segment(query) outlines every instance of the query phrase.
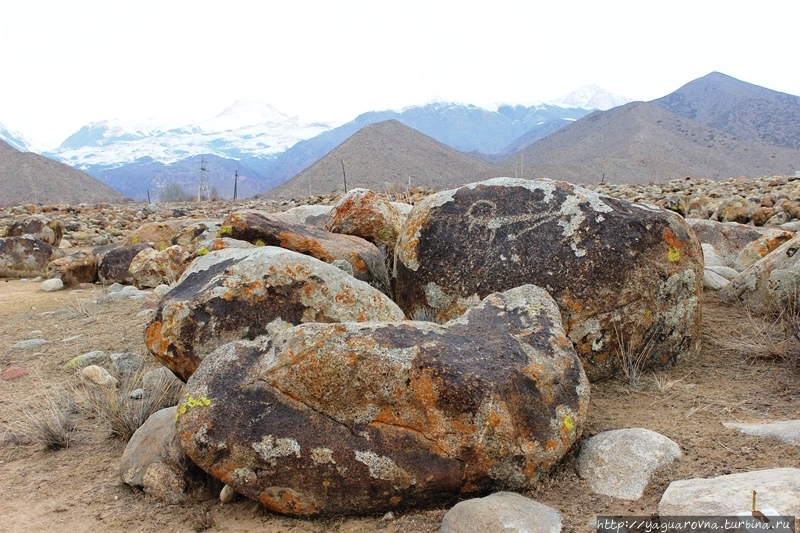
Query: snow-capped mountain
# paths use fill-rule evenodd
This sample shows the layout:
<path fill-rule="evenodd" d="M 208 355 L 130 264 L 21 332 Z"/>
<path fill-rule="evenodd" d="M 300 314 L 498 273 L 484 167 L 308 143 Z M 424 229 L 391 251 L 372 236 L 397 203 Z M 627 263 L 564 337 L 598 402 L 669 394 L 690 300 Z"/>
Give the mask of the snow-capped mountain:
<path fill-rule="evenodd" d="M 0 124 L 0 139 L 19 151 L 26 152 L 31 151 L 32 144 L 31 141 L 21 134 L 17 132 L 8 129 L 2 124 Z"/>
<path fill-rule="evenodd" d="M 584 85 L 567 95 L 551 103 L 558 105 L 587 109 L 600 110 L 606 110 L 623 105 L 632 101 L 632 99 L 619 95 L 608 92 L 596 85 Z"/>
<path fill-rule="evenodd" d="M 44 154 L 84 170 L 97 167 L 114 168 L 145 158 L 149 158 L 166 165 L 197 155 L 213 155 L 228 159 L 251 157 L 269 160 L 301 140 L 312 137 L 330 129 L 331 125 L 320 123 L 304 124 L 296 117 L 289 117 L 264 103 L 247 101 L 238 101 L 215 117 L 198 123 L 175 127 L 151 121 L 135 123 L 117 120 L 106 120 L 89 124 L 70 136 L 57 150 Z"/>

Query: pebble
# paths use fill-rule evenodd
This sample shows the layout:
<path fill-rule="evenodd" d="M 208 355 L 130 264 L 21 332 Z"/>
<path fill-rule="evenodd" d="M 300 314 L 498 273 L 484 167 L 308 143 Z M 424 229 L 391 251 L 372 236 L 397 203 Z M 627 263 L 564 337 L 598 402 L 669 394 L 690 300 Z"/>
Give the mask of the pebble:
<path fill-rule="evenodd" d="M 0 377 L 4 381 L 12 381 L 20 378 L 27 374 L 27 370 L 21 367 L 17 366 L 11 366 L 4 371 Z"/>
<path fill-rule="evenodd" d="M 39 347 L 49 342 L 40 338 L 36 338 L 34 339 L 30 339 L 18 342 L 12 346 L 12 349 L 18 349 L 22 350 L 27 349 L 34 349 Z"/>

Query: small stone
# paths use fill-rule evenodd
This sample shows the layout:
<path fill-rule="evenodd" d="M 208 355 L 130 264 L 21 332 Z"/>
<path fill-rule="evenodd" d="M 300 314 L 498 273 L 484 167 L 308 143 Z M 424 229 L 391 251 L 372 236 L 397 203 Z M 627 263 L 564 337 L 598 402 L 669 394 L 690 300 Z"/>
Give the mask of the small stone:
<path fill-rule="evenodd" d="M 45 292 L 52 292 L 64 289 L 64 285 L 62 280 L 58 278 L 52 278 L 54 279 L 49 279 L 41 283 L 40 289 Z"/>
<path fill-rule="evenodd" d="M 132 399 L 137 399 L 135 400 L 141 399 L 144 395 L 144 389 L 140 388 L 137 388 L 130 392 L 129 397 Z"/>
<path fill-rule="evenodd" d="M 106 369 L 97 365 L 91 365 L 82 369 L 81 373 L 83 377 L 92 383 L 104 387 L 112 387 L 116 388 L 118 385 L 118 380 L 111 375 Z"/>
<path fill-rule="evenodd" d="M 383 521 L 394 521 L 395 519 L 395 514 L 394 516 L 393 512 L 389 511 L 380 519 Z"/>
<path fill-rule="evenodd" d="M 230 503 L 235 499 L 236 493 L 233 488 L 228 485 L 225 485 L 220 492 L 219 498 L 221 503 L 225 504 Z"/>
<path fill-rule="evenodd" d="M 22 349 L 20 350 L 29 349 L 34 349 L 39 347 L 49 342 L 40 338 L 35 339 L 31 339 L 18 342 L 11 347 L 14 349 Z"/>
<path fill-rule="evenodd" d="M 786 443 L 800 446 L 800 420 L 789 420 L 769 423 L 746 424 L 736 423 L 722 423 L 727 428 L 732 429 L 736 429 L 743 433 L 750 435 L 764 437 L 772 437 Z"/>
<path fill-rule="evenodd" d="M 457 504 L 446 513 L 441 524 L 440 533 L 481 533 L 490 532 L 529 533 L 560 533 L 562 524 L 561 516 L 558 511 L 541 503 L 512 492 L 498 492 L 483 498 L 477 498 L 463 501 Z"/>
<path fill-rule="evenodd" d="M 110 355 L 111 365 L 111 369 L 118 375 L 131 374 L 140 368 L 142 364 L 142 356 L 138 354 L 129 352 L 125 352 L 121 353 L 114 353 Z"/>
<path fill-rule="evenodd" d="M 4 371 L 0 377 L 4 381 L 12 381 L 20 378 L 27 374 L 27 370 L 21 367 L 17 366 L 11 366 Z"/>
<path fill-rule="evenodd" d="M 102 362 L 106 359 L 106 355 L 104 351 L 96 350 L 75 357 L 66 363 L 65 366 L 66 370 L 71 371 L 76 371 L 91 365 L 96 365 Z"/>

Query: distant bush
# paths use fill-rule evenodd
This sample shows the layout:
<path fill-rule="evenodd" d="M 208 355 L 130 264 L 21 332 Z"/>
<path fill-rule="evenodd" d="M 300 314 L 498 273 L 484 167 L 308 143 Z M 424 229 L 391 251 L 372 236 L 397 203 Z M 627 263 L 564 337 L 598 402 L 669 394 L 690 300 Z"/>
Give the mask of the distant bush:
<path fill-rule="evenodd" d="M 160 189 L 159 195 L 161 202 L 183 202 L 195 200 L 195 195 L 184 190 L 180 184 L 169 184 Z"/>

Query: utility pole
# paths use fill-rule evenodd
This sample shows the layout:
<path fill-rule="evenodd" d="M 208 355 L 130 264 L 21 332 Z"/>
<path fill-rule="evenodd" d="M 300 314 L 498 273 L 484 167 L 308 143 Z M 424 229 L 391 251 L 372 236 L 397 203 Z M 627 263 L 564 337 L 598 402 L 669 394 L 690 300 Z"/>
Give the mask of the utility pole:
<path fill-rule="evenodd" d="M 235 178 L 234 187 L 233 200 L 236 200 L 238 191 L 237 192 L 238 184 L 238 169 L 236 169 L 235 172 Z"/>
<path fill-rule="evenodd" d="M 344 193 L 347 194 L 347 186 L 346 175 L 345 170 L 344 161 L 342 158 L 341 163 L 342 168 L 344 183 Z"/>

